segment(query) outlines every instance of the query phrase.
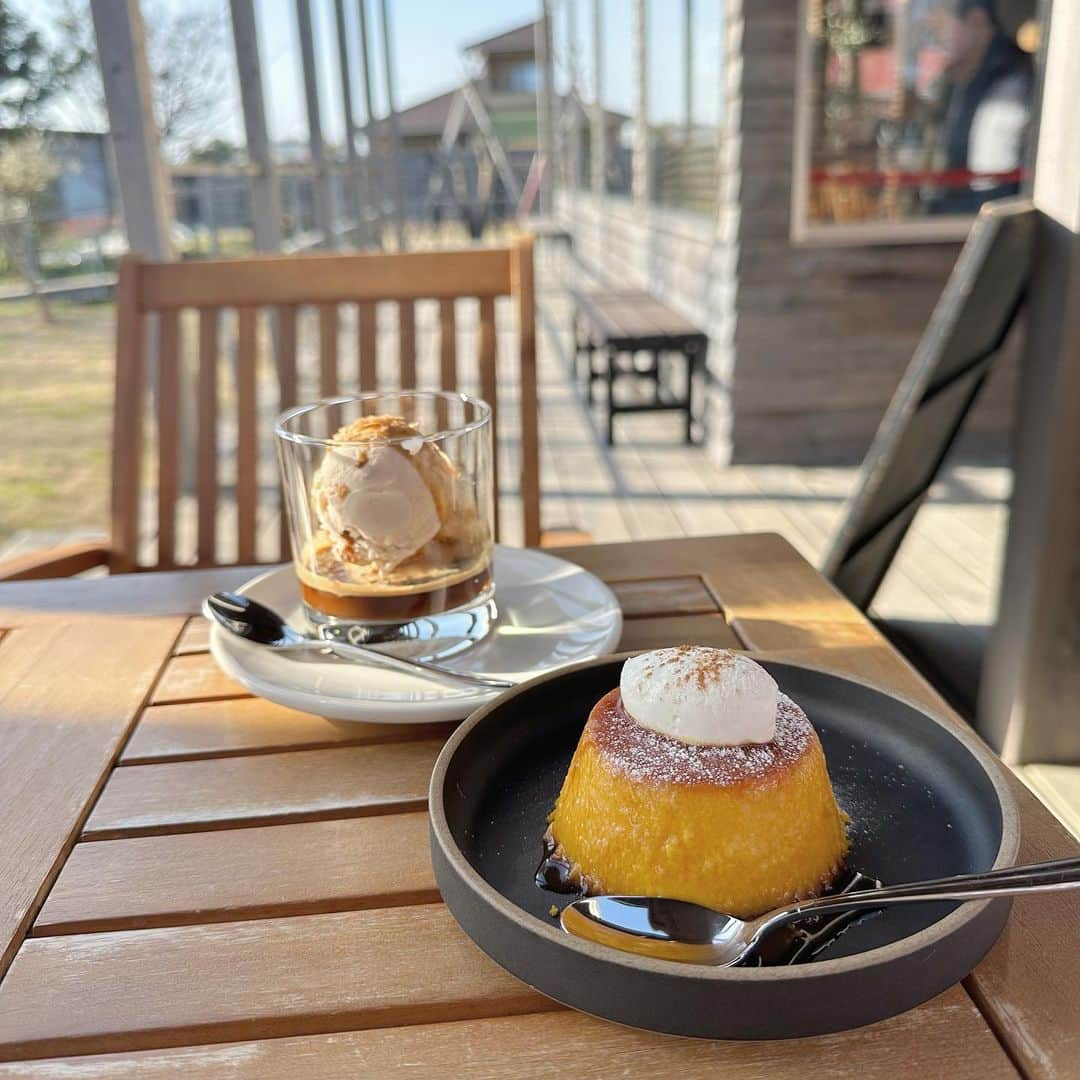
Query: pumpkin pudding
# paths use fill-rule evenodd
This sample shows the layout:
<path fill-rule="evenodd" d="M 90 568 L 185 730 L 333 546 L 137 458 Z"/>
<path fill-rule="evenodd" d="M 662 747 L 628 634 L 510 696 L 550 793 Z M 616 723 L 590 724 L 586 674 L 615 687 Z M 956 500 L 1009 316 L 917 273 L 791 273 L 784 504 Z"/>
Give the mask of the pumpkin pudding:
<path fill-rule="evenodd" d="M 839 871 L 846 850 L 845 819 L 834 799 L 819 738 L 801 708 L 780 692 L 769 674 L 746 656 L 724 650 L 684 645 L 631 658 L 624 666 L 619 686 L 604 696 L 591 711 L 552 814 L 549 839 L 557 856 L 570 864 L 570 876 L 588 893 L 651 895 L 688 900 L 744 918 L 823 891 Z"/>

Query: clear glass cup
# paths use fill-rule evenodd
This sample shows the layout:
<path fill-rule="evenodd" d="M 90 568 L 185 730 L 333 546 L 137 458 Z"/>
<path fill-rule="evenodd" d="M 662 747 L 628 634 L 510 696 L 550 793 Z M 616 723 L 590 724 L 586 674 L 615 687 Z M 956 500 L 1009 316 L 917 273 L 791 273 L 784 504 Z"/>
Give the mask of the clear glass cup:
<path fill-rule="evenodd" d="M 485 402 L 456 392 L 392 391 L 337 397 L 291 409 L 279 416 L 275 431 L 294 560 L 305 612 L 319 634 L 360 644 L 387 644 L 410 656 L 433 658 L 456 654 L 486 636 L 496 616 L 492 570 L 493 500 L 491 411 Z"/>

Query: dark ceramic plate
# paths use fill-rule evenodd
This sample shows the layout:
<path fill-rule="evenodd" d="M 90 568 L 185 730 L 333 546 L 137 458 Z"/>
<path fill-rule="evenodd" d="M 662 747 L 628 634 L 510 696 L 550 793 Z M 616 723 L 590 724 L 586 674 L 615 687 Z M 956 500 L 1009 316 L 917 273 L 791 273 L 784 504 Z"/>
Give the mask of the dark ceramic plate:
<path fill-rule="evenodd" d="M 435 765 L 430 794 L 433 863 L 445 902 L 468 935 L 498 963 L 546 995 L 584 1011 L 630 1025 L 668 1033 L 719 1038 L 773 1038 L 803 1036 L 859 1026 L 911 1008 L 963 978 L 994 943 L 1009 913 L 1008 900 L 902 907 L 865 918 L 851 926 L 811 962 L 798 966 L 715 968 L 650 959 L 566 936 L 549 910 L 570 900 L 534 885 L 546 821 L 591 705 L 618 682 L 623 656 L 593 661 L 526 683 L 473 714 L 451 737 Z M 786 663 L 764 662 L 784 692 L 800 703 L 819 732 L 838 799 L 851 818 L 849 867 L 891 884 L 1012 865 L 1018 845 L 1017 813 L 999 766 L 975 736 L 881 690 L 817 670 Z"/>

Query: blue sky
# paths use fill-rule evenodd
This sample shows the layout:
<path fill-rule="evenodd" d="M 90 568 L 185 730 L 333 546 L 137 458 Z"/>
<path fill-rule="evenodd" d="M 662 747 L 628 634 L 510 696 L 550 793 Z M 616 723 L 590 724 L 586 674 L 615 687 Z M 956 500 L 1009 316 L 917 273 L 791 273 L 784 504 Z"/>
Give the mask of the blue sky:
<path fill-rule="evenodd" d="M 399 106 L 406 106 L 461 83 L 461 46 L 535 18 L 539 0 L 389 0 Z M 294 0 L 255 0 L 272 138 L 304 138 L 306 129 Z M 648 19 L 651 121 L 674 120 L 682 115 L 683 4 L 672 0 L 651 0 Z M 633 106 L 632 0 L 603 0 L 605 77 L 605 105 L 629 113 Z M 695 0 L 695 112 L 700 121 L 715 121 L 719 96 L 720 11 L 724 0 Z M 332 0 L 312 0 L 324 132 L 332 141 L 340 141 L 343 130 Z M 566 41 L 570 14 L 576 15 L 581 73 L 586 93 L 592 93 L 592 0 L 553 0 L 560 82 L 568 76 Z M 11 0 L 12 5 L 47 30 L 61 5 L 60 0 Z M 164 0 L 172 8 L 196 6 L 227 10 L 227 0 Z M 366 0 L 373 43 L 380 41 L 379 0 Z M 238 100 L 231 120 L 219 134 L 242 141 Z M 383 72 L 375 59 L 376 111 L 385 108 Z M 350 35 L 356 42 L 356 0 L 345 0 Z M 235 74 L 224 92 L 236 97 Z"/>

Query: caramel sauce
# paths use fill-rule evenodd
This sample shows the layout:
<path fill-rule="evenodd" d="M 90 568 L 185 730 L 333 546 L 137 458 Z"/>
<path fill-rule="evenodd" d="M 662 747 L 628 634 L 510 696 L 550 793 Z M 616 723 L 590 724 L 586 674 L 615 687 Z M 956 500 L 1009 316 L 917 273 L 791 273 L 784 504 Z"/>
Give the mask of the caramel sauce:
<path fill-rule="evenodd" d="M 543 855 L 534 876 L 535 884 L 540 888 L 563 895 L 585 896 L 585 892 L 579 875 L 572 875 L 572 865 L 565 859 L 556 855 L 557 846 L 550 829 L 543 836 Z"/>

